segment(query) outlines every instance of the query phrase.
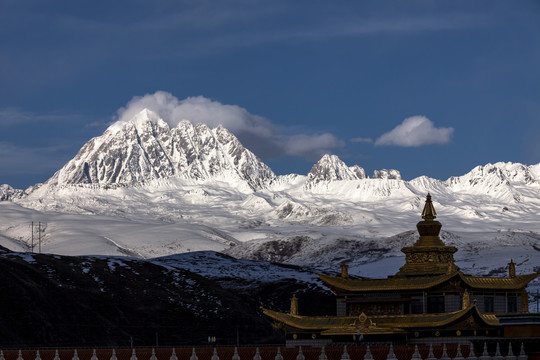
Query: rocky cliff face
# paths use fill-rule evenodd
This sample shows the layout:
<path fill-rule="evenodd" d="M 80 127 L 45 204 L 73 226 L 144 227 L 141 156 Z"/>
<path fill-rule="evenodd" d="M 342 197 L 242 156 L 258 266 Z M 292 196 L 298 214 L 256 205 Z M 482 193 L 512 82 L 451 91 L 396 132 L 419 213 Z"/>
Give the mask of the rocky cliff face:
<path fill-rule="evenodd" d="M 53 176 L 47 183 L 55 185 L 80 184 L 102 184 L 135 185 L 146 181 L 177 176 L 190 180 L 202 180 L 220 176 L 236 181 L 245 181 L 253 189 L 262 187 L 275 177 L 271 169 L 262 162 L 251 152 L 243 147 L 236 137 L 223 127 L 211 129 L 202 124 L 194 125 L 185 120 L 172 129 L 156 114 L 146 109 L 127 122 L 114 124 L 101 136 L 92 139 L 83 146 L 77 155 Z"/>
<path fill-rule="evenodd" d="M 399 171 L 394 169 L 386 170 L 388 169 L 383 169 L 379 170 L 374 170 L 374 173 L 372 177 L 374 179 L 388 179 L 401 180 L 401 175 Z"/>

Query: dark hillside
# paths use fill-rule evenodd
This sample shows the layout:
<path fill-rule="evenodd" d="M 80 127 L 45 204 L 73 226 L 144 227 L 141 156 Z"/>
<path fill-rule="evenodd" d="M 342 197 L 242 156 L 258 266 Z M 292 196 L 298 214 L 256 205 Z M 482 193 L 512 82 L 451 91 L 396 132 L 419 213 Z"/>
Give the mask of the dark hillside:
<path fill-rule="evenodd" d="M 128 346 L 132 337 L 134 345 L 155 345 L 157 336 L 160 345 L 191 344 L 205 343 L 209 335 L 216 336 L 218 343 L 235 343 L 238 334 L 241 343 L 274 343 L 283 341 L 282 335 L 274 330 L 267 318 L 260 313 L 259 306 L 264 305 L 279 310 L 287 310 L 291 294 L 296 291 L 302 299 L 312 299 L 303 304 L 302 309 L 307 313 L 331 312 L 334 306 L 332 297 L 328 294 L 290 279 L 271 282 L 260 282 L 241 288 L 222 287 L 219 280 L 201 276 L 188 270 L 163 266 L 149 261 L 125 258 L 89 257 L 73 257 L 39 254 L 4 252 L 0 254 L 0 310 L 0 344 L 3 348 L 29 346 Z"/>

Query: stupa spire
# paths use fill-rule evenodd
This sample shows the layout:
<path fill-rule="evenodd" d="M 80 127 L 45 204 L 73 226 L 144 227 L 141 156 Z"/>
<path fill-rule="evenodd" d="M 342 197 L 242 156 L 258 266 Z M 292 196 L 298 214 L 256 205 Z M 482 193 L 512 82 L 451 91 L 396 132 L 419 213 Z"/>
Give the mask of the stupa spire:
<path fill-rule="evenodd" d="M 436 217 L 436 212 L 435 210 L 432 202 L 430 193 L 428 193 L 426 197 L 426 201 L 421 215 L 424 220 L 429 221 L 434 220 Z"/>
<path fill-rule="evenodd" d="M 439 221 L 435 220 L 437 214 L 434 208 L 430 193 L 427 193 L 425 204 L 421 214 L 422 220 L 416 224 L 420 236 L 413 246 L 405 247 L 401 250 L 406 254 L 406 264 L 402 267 L 397 275 L 402 275 L 406 276 L 426 274 L 444 274 L 451 273 L 459 269 L 454 263 L 453 254 L 458 250 L 454 247 L 445 245 L 439 235 L 442 225 Z"/>
<path fill-rule="evenodd" d="M 417 243 L 417 245 L 440 246 L 445 246 L 442 242 L 439 237 L 439 233 L 442 225 L 439 221 L 435 220 L 436 216 L 436 212 L 432 203 L 431 196 L 428 192 L 426 199 L 424 207 L 421 216 L 423 220 L 417 224 L 417 228 L 420 235 L 420 239 Z"/>

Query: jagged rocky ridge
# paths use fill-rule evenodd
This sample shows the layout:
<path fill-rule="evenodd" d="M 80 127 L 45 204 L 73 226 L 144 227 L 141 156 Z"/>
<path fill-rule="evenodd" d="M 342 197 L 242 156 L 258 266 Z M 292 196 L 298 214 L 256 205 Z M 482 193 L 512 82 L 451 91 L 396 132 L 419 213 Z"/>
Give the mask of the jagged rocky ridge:
<path fill-rule="evenodd" d="M 226 180 L 234 186 L 243 181 L 253 190 L 273 188 L 303 181 L 305 189 L 310 189 L 321 183 L 366 180 L 370 178 L 359 165 L 348 166 L 335 155 L 325 155 L 316 163 L 305 177 L 294 174 L 276 177 L 272 170 L 241 144 L 235 136 L 222 126 L 212 129 L 203 124 L 195 125 L 183 120 L 173 129 L 153 111 L 144 109 L 129 121 L 113 123 L 101 136 L 91 139 L 80 150 L 77 155 L 51 177 L 45 184 L 55 186 L 86 184 L 109 186 L 126 186 L 143 185 L 155 180 L 175 177 L 197 183 L 210 179 Z M 540 164 L 531 166 L 509 163 L 497 163 L 476 167 L 467 174 L 444 181 L 423 177 L 402 183 L 407 187 L 420 190 L 426 188 L 456 192 L 482 192 L 492 196 L 506 196 L 520 202 L 521 195 L 513 188 L 516 183 L 528 185 L 539 183 Z M 0 200 L 19 199 L 40 188 L 41 183 L 24 191 L 5 185 L 0 185 Z M 399 171 L 394 169 L 374 170 L 371 179 L 386 180 L 402 180 Z M 385 187 L 384 180 L 379 187 Z"/>
<path fill-rule="evenodd" d="M 91 139 L 80 150 L 77 155 L 47 181 L 49 185 L 62 185 L 85 184 L 133 186 L 142 184 L 152 180 L 169 178 L 174 176 L 197 182 L 213 178 L 224 179 L 230 182 L 243 181 L 253 190 L 267 187 L 276 177 L 272 170 L 241 144 L 235 136 L 222 126 L 211 129 L 203 124 L 194 125 L 187 121 L 180 122 L 176 127 L 171 129 L 167 123 L 151 110 L 144 109 L 128 122 L 116 122 L 108 128 L 102 136 Z M 357 165 L 349 167 L 335 155 L 325 155 L 316 163 L 308 174 L 306 183 L 307 187 L 322 181 L 353 180 L 369 178 L 364 169 Z M 388 179 L 402 179 L 398 170 L 374 170 L 373 178 Z"/>
<path fill-rule="evenodd" d="M 27 195 L 25 191 L 18 189 L 16 189 L 6 184 L 2 184 L 1 186 L 0 184 L 0 201 L 8 201 L 12 200 L 19 199 Z"/>
<path fill-rule="evenodd" d="M 347 166 L 338 156 L 334 155 L 325 154 L 312 168 L 308 173 L 305 187 L 309 189 L 314 185 L 323 182 L 357 180 L 368 179 L 369 177 L 366 173 L 365 169 L 357 165 Z M 401 180 L 401 175 L 399 171 L 392 169 L 391 170 L 384 169 L 380 170 L 375 170 L 372 179 L 392 179 Z"/>
<path fill-rule="evenodd" d="M 353 180 L 363 179 L 367 178 L 365 170 L 357 165 L 349 167 L 335 155 L 329 155 L 327 154 L 322 157 L 312 168 L 308 174 L 308 182 L 320 181 Z"/>
<path fill-rule="evenodd" d="M 244 181 L 254 189 L 263 187 L 275 176 L 271 169 L 262 162 L 251 152 L 243 147 L 233 134 L 222 126 L 212 129 L 203 124 L 193 125 L 187 121 L 182 121 L 173 129 L 155 113 L 145 109 L 128 122 L 114 124 L 101 136 L 92 139 L 83 146 L 76 156 L 46 182 L 55 185 L 80 184 L 114 184 L 133 185 L 156 179 L 162 179 L 177 175 L 183 178 L 197 181 L 219 176 L 233 177 Z"/>

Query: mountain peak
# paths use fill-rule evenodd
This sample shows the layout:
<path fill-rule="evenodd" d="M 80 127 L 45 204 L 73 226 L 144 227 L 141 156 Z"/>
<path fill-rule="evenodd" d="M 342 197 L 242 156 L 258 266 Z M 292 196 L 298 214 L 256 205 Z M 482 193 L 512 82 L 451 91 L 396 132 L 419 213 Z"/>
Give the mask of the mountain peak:
<path fill-rule="evenodd" d="M 166 123 L 160 118 L 158 114 L 154 112 L 147 108 L 144 108 L 130 119 L 126 121 L 127 120 L 119 120 L 109 126 L 107 130 L 113 133 L 117 133 L 127 126 L 132 126 L 138 129 L 150 126 L 149 124 L 153 123 L 162 126 Z"/>
<path fill-rule="evenodd" d="M 0 201 L 7 201 L 24 197 L 26 194 L 24 190 L 16 189 L 7 184 L 3 184 L 1 185 L 0 186 Z"/>
<path fill-rule="evenodd" d="M 205 124 L 194 125 L 187 121 L 182 121 L 173 129 L 157 114 L 148 109 L 144 109 L 127 121 L 120 121 L 110 126 L 102 136 L 92 139 L 82 147 L 78 154 L 53 176 L 47 183 L 56 185 L 77 184 L 112 184 L 133 185 L 151 180 L 176 176 L 192 180 L 203 180 L 220 176 L 220 180 L 245 181 L 252 188 L 259 188 L 275 177 L 274 173 L 253 154 L 242 146 L 235 136 L 222 126 L 212 130 Z"/>
<path fill-rule="evenodd" d="M 308 178 L 307 183 L 310 184 L 317 183 L 322 181 L 349 180 L 354 180 L 366 178 L 364 169 L 356 165 L 352 167 L 348 167 L 339 157 L 335 155 L 325 154 L 312 168 L 308 174 Z"/>

